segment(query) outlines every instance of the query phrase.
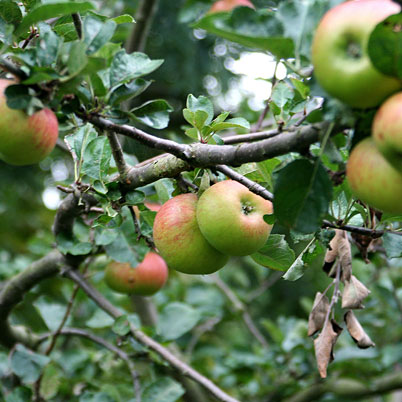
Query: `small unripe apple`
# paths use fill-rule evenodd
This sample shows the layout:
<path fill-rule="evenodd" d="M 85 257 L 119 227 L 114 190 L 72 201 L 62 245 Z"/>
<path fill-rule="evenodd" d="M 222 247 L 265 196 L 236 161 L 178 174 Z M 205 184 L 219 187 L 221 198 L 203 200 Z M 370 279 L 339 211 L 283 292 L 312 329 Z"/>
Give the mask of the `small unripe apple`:
<path fill-rule="evenodd" d="M 29 116 L 21 110 L 11 109 L 7 106 L 6 99 L 4 92 L 7 86 L 15 83 L 9 80 L 0 79 L 0 159 L 12 165 L 27 165 L 37 163 L 46 157 L 53 149 L 56 143 L 58 136 L 58 122 L 56 117 L 52 110 L 48 109 L 44 109 Z"/>
<path fill-rule="evenodd" d="M 152 295 L 161 289 L 164 285 L 168 276 L 168 269 L 165 261 L 157 254 L 153 252 L 149 252 L 138 266 L 134 268 L 128 263 L 113 262 L 108 265 L 105 272 L 105 280 L 108 286 L 117 292 L 127 294 L 133 294 L 143 296 L 148 296 Z"/>
<path fill-rule="evenodd" d="M 376 146 L 389 162 L 395 166 L 402 174 L 402 92 L 399 92 L 386 100 L 381 106 L 377 112 L 374 119 L 372 129 L 372 133 Z"/>
<path fill-rule="evenodd" d="M 367 48 L 370 35 L 376 25 L 389 16 L 400 12 L 401 8 L 397 3 L 390 0 L 352 0 L 340 4 L 328 11 L 321 20 L 315 33 L 312 48 L 312 60 L 315 76 L 319 84 L 331 95 L 352 107 L 365 108 L 377 106 L 389 95 L 401 88 L 401 82 L 395 78 L 383 74 L 374 67 L 369 57 Z"/>
<path fill-rule="evenodd" d="M 382 211 L 397 214 L 402 213 L 402 174 L 391 165 L 383 156 L 376 146 L 372 138 L 368 137 L 357 144 L 351 153 L 347 165 L 347 178 L 351 189 L 356 197 L 373 207 Z"/>
<path fill-rule="evenodd" d="M 249 7 L 255 9 L 255 8 L 252 2 L 248 0 L 220 0 L 215 2 L 212 6 L 209 11 L 209 13 L 226 12 L 231 10 L 237 7 L 244 6 Z"/>
<path fill-rule="evenodd" d="M 153 236 L 156 247 L 170 268 L 183 273 L 192 274 L 209 274 L 214 272 L 223 267 L 228 260 L 228 256 L 221 253 L 211 246 L 200 232 L 196 218 L 196 207 L 198 199 L 196 195 L 188 193 L 176 196 L 162 205 L 155 218 L 153 229 Z"/>
<path fill-rule="evenodd" d="M 272 228 L 273 227 L 264 221 L 263 216 L 267 214 L 272 214 L 273 210 L 272 202 L 266 200 L 252 192 L 245 186 L 233 180 L 226 180 L 215 184 L 207 189 L 201 196 L 197 205 L 197 219 L 201 232 L 212 246 L 221 252 L 230 255 L 242 256 L 252 254 L 264 246 Z"/>

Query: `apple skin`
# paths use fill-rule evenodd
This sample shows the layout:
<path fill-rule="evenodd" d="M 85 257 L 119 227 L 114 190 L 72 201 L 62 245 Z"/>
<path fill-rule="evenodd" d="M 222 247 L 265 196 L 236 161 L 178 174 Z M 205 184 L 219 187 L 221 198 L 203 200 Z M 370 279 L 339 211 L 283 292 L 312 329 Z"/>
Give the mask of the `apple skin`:
<path fill-rule="evenodd" d="M 198 202 L 197 209 L 197 219 L 201 232 L 212 246 L 221 252 L 229 255 L 242 256 L 251 254 L 263 247 L 272 229 L 272 225 L 268 225 L 262 217 L 266 214 L 272 214 L 273 210 L 272 203 L 253 193 L 245 186 L 233 180 L 226 180 L 217 183 L 207 189 L 201 196 Z"/>
<path fill-rule="evenodd" d="M 182 194 L 171 199 L 162 205 L 155 218 L 153 229 L 153 236 L 156 247 L 170 268 L 186 274 L 209 274 L 215 272 L 224 266 L 228 260 L 228 256 L 221 253 L 212 247 L 203 236 L 199 229 L 196 218 L 196 207 L 198 199 L 195 194 Z"/>
<path fill-rule="evenodd" d="M 166 262 L 157 254 L 153 252 L 148 252 L 142 262 L 135 268 L 131 267 L 129 263 L 111 262 L 107 267 L 105 273 L 105 280 L 108 286 L 117 292 L 127 294 L 133 294 L 143 296 L 149 296 L 154 294 L 164 286 L 168 276 L 168 268 Z"/>
<path fill-rule="evenodd" d="M 399 92 L 386 100 L 377 111 L 373 122 L 372 131 L 372 136 L 377 147 L 387 160 L 402 174 L 402 92 Z"/>
<path fill-rule="evenodd" d="M 353 0 L 342 3 L 328 11 L 321 20 L 315 33 L 312 48 L 312 60 L 315 76 L 318 82 L 328 94 L 353 107 L 360 108 L 365 108 L 377 106 L 389 95 L 401 88 L 401 81 L 391 77 L 384 75 L 374 68 L 367 53 L 367 46 L 369 37 L 376 25 L 389 16 L 400 12 L 401 6 L 390 0 Z M 359 54 L 354 53 L 353 48 L 358 49 Z"/>
<path fill-rule="evenodd" d="M 368 137 L 357 144 L 351 152 L 347 165 L 347 177 L 351 190 L 356 197 L 377 209 L 390 213 L 402 214 L 402 176 L 383 156 L 376 146 L 372 138 Z"/>
<path fill-rule="evenodd" d="M 210 9 L 209 12 L 210 13 L 227 12 L 232 10 L 237 7 L 242 6 L 250 7 L 251 8 L 255 9 L 254 5 L 248 0 L 219 0 L 214 3 Z"/>
<path fill-rule="evenodd" d="M 58 122 L 55 114 L 49 109 L 43 109 L 30 116 L 20 110 L 11 109 L 7 106 L 4 92 L 7 86 L 16 83 L 10 80 L 0 79 L 0 159 L 12 165 L 28 165 L 37 163 L 46 157 L 54 149 L 58 136 Z"/>

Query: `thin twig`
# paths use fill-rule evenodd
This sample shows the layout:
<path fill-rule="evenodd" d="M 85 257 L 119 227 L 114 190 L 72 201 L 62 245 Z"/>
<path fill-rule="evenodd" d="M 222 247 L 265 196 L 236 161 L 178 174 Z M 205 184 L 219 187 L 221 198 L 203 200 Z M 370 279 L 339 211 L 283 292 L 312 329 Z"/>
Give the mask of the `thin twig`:
<path fill-rule="evenodd" d="M 120 179 L 123 183 L 124 182 L 128 171 L 128 167 L 125 161 L 123 151 L 121 145 L 117 136 L 115 133 L 108 131 L 106 132 L 108 140 L 111 146 L 113 157 L 120 175 Z"/>
<path fill-rule="evenodd" d="M 271 138 L 276 136 L 281 133 L 281 131 L 277 129 L 276 129 L 271 130 L 258 132 L 255 132 L 247 134 L 240 134 L 231 136 L 223 137 L 222 139 L 225 145 L 230 145 L 239 143 L 250 142 L 258 141 L 259 140 Z M 285 131 L 295 131 L 290 128 Z"/>
<path fill-rule="evenodd" d="M 25 49 L 33 38 L 36 37 L 38 32 L 36 28 L 34 27 L 32 27 L 29 36 L 26 38 L 21 47 L 21 49 Z"/>
<path fill-rule="evenodd" d="M 336 269 L 336 276 L 334 280 L 335 287 L 334 290 L 331 300 L 325 319 L 323 327 L 324 329 L 327 324 L 329 320 L 331 312 L 333 308 L 337 302 L 339 297 L 340 273 L 341 275 L 341 263 L 338 261 Z"/>
<path fill-rule="evenodd" d="M 180 373 L 187 376 L 201 385 L 220 401 L 225 402 L 240 402 L 231 396 L 230 396 L 208 379 L 179 359 L 167 349 L 141 331 L 130 325 L 131 335 L 139 342 L 155 352 L 159 355 Z M 74 270 L 66 270 L 65 275 L 79 285 L 88 296 L 104 311 L 115 319 L 123 315 L 121 311 L 115 307 L 85 280 L 80 273 Z"/>
<path fill-rule="evenodd" d="M 386 233 L 402 236 L 402 231 L 383 230 L 379 230 L 361 227 L 350 225 L 339 225 L 335 223 L 331 222 L 327 220 L 323 220 L 322 228 L 328 228 L 326 227 L 343 230 L 353 233 L 355 233 L 373 238 L 373 239 L 378 238 L 382 236 Z"/>
<path fill-rule="evenodd" d="M 76 32 L 79 39 L 82 39 L 82 21 L 79 13 L 74 13 L 70 16 L 72 16 L 73 21 Z"/>

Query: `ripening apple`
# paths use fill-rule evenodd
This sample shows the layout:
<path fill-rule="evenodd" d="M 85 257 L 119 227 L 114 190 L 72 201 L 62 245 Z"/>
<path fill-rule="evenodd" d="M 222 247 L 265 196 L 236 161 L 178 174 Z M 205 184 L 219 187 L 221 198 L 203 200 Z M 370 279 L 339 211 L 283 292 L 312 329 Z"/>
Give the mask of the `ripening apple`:
<path fill-rule="evenodd" d="M 369 37 L 376 25 L 389 16 L 400 12 L 401 8 L 397 3 L 390 0 L 352 0 L 340 4 L 327 12 L 320 22 L 315 33 L 312 48 L 312 60 L 315 76 L 319 84 L 332 96 L 353 107 L 360 108 L 365 108 L 377 106 L 389 95 L 401 88 L 401 82 L 395 78 L 381 74 L 372 64 L 368 55 L 367 48 Z"/>
<path fill-rule="evenodd" d="M 230 255 L 242 256 L 251 254 L 263 247 L 273 227 L 264 221 L 263 216 L 267 214 L 272 214 L 273 210 L 272 202 L 266 200 L 252 192 L 245 186 L 233 180 L 226 180 L 217 183 L 208 188 L 201 196 L 197 205 L 197 221 L 200 228 L 201 232 L 212 246 L 221 252 Z"/>
<path fill-rule="evenodd" d="M 107 267 L 105 273 L 105 280 L 108 286 L 117 292 L 127 294 L 133 294 L 143 296 L 148 296 L 152 295 L 161 289 L 164 285 L 168 276 L 168 269 L 166 263 L 161 256 L 153 252 L 148 252 L 142 262 L 135 268 L 131 267 L 129 263 L 111 262 Z"/>
<path fill-rule="evenodd" d="M 372 133 L 376 146 L 389 162 L 402 173 L 402 91 L 389 98 L 384 102 L 376 113 L 373 123 L 372 129 Z"/>
<path fill-rule="evenodd" d="M 196 207 L 198 199 L 196 195 L 188 193 L 176 196 L 162 205 L 155 218 L 153 229 L 153 236 L 156 247 L 170 268 L 183 273 L 192 274 L 209 274 L 214 272 L 223 267 L 228 260 L 228 256 L 221 253 L 211 246 L 200 232 L 196 218 Z"/>
<path fill-rule="evenodd" d="M 56 117 L 52 110 L 48 109 L 44 109 L 29 116 L 24 112 L 20 110 L 11 109 L 7 106 L 4 92 L 7 86 L 16 83 L 10 80 L 0 79 L 0 159 L 12 165 L 28 165 L 36 163 L 45 158 L 53 149 L 56 143 L 58 136 L 58 122 Z"/>
<path fill-rule="evenodd" d="M 373 207 L 382 211 L 397 214 L 402 213 L 402 174 L 391 165 L 383 156 L 376 146 L 372 138 L 368 137 L 357 144 L 351 152 L 347 165 L 347 177 L 351 190 L 356 197 Z"/>
<path fill-rule="evenodd" d="M 255 9 L 255 8 L 252 2 L 248 0 L 219 0 L 214 3 L 210 9 L 209 12 L 210 13 L 225 12 L 230 11 L 237 7 L 243 6 Z"/>

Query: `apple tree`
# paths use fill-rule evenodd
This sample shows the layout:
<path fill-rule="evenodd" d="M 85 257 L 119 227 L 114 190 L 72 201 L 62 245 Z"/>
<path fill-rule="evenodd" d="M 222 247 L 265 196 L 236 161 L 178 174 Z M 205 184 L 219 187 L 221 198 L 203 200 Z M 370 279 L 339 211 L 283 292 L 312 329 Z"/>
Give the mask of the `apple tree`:
<path fill-rule="evenodd" d="M 128 1 L 4 0 L 0 2 L 0 227 L 0 390 L 3 401 L 98 401 L 173 402 L 236 401 L 391 400 L 402 387 L 402 101 L 400 95 L 402 72 L 402 18 L 400 2 L 388 0 L 341 1 L 337 0 L 218 0 L 146 0 Z M 187 206 L 176 207 L 168 233 L 177 235 L 166 248 L 185 261 L 203 262 L 196 273 L 188 262 L 182 274 L 171 261 L 166 284 L 166 265 L 155 252 L 154 221 L 161 205 L 184 197 L 197 209 L 198 199 L 209 193 L 209 199 L 193 214 L 192 227 L 178 234 Z M 251 55 L 260 55 L 266 75 L 257 84 L 268 89 L 260 105 L 232 66 Z M 252 214 L 253 197 L 274 208 L 261 208 L 260 218 L 265 238 L 255 249 L 247 249 L 248 236 L 239 240 L 238 216 Z M 211 190 L 227 179 L 240 183 L 245 195 L 237 217 L 229 187 L 222 192 Z M 200 235 L 205 244 L 224 243 L 223 252 L 207 253 L 192 238 L 202 215 L 209 218 Z M 53 135 L 58 125 L 58 137 L 51 154 L 45 132 Z M 49 120 L 34 117 L 45 112 Z M 372 120 L 377 128 L 372 141 Z M 155 263 L 165 270 L 156 272 Z"/>

